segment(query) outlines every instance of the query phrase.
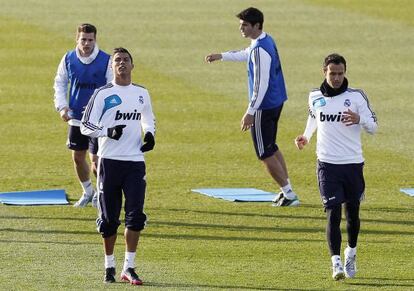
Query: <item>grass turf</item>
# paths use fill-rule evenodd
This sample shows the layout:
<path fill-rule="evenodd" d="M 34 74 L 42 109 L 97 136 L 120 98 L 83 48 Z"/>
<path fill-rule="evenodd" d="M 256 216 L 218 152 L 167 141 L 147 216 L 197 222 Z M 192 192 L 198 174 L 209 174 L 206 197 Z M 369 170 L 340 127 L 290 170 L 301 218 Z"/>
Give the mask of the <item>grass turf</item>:
<path fill-rule="evenodd" d="M 65 150 L 66 126 L 53 110 L 53 80 L 58 63 L 65 51 L 74 47 L 75 28 L 79 23 L 88 21 L 98 26 L 98 44 L 105 50 L 121 45 L 130 49 L 136 61 L 134 80 L 150 89 L 157 118 L 157 145 L 155 151 L 148 154 L 148 192 L 146 211 L 149 217 L 148 227 L 143 233 L 137 260 L 138 270 L 146 283 L 145 289 L 182 290 L 414 290 L 414 273 L 412 241 L 414 230 L 413 199 L 398 192 L 398 188 L 413 186 L 413 147 L 409 141 L 412 130 L 411 74 L 414 66 L 410 49 L 414 45 L 412 19 L 413 3 L 397 0 L 392 10 L 384 0 L 373 9 L 357 1 L 257 1 L 252 4 L 265 12 L 265 30 L 277 39 L 289 93 L 289 101 L 284 108 L 278 140 L 289 166 L 291 180 L 302 201 L 300 208 L 275 209 L 266 203 L 231 203 L 190 193 L 189 188 L 206 187 L 254 187 L 266 190 L 276 189 L 254 156 L 249 135 L 239 133 L 239 122 L 246 105 L 245 64 L 203 64 L 206 53 L 244 47 L 249 43 L 239 36 L 235 14 L 253 3 L 246 1 L 147 1 L 138 5 L 119 0 L 116 5 L 105 5 L 98 1 L 41 1 L 20 1 L 2 4 L 0 15 L 0 117 L 2 128 L 0 148 L 0 190 L 5 191 L 58 188 L 66 188 L 72 203 L 78 199 L 80 188 L 74 176 L 69 151 Z M 325 221 L 316 186 L 314 143 L 303 152 L 296 151 L 292 142 L 295 136 L 302 132 L 306 118 L 306 93 L 321 82 L 321 60 L 333 50 L 344 54 L 348 61 L 348 75 L 351 86 L 364 88 L 379 118 L 380 130 L 375 137 L 364 137 L 366 165 L 367 201 L 363 204 L 357 279 L 337 283 L 330 278 L 330 266 L 324 232 Z M 75 209 L 69 206 L 13 207 L 0 205 L 0 290 L 102 289 L 103 259 L 101 240 L 95 229 L 95 209 Z M 116 248 L 119 274 L 123 258 L 123 242 L 120 234 Z M 125 284 L 114 284 L 104 289 L 125 289 Z"/>

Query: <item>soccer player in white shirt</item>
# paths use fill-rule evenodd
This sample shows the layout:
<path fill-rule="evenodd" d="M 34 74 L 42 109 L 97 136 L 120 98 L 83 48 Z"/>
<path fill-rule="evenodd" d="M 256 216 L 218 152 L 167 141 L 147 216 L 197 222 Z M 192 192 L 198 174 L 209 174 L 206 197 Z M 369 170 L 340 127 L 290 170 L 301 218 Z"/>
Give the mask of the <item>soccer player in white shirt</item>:
<path fill-rule="evenodd" d="M 98 204 L 99 216 L 97 220 L 97 228 L 103 238 L 105 254 L 105 275 L 104 282 L 109 283 L 115 282 L 115 266 L 114 249 L 122 204 L 122 191 L 125 198 L 125 241 L 126 245 L 124 265 L 121 275 L 121 279 L 135 285 L 141 285 L 142 281 L 135 272 L 135 258 L 140 232 L 145 227 L 146 216 L 143 210 L 144 206 L 146 183 L 146 175 L 144 157 L 144 152 L 154 149 L 155 122 L 149 93 L 145 88 L 131 83 L 131 72 L 134 67 L 132 58 L 129 52 L 123 48 L 115 48 L 112 57 L 112 69 L 114 73 L 114 80 L 105 86 L 97 89 L 88 104 L 82 119 L 81 130 L 82 134 L 98 138 L 99 146 L 98 154 L 99 158 L 97 187 L 99 191 L 98 196 Z M 142 143 L 142 132 L 146 133 Z"/>
<path fill-rule="evenodd" d="M 318 179 L 321 198 L 327 214 L 327 239 L 330 252 L 333 272 L 332 277 L 336 280 L 355 277 L 356 272 L 356 248 L 360 225 L 359 212 L 360 202 L 364 197 L 365 185 L 363 173 L 364 159 L 362 154 L 361 137 L 361 129 L 373 135 L 378 127 L 375 113 L 371 109 L 367 97 L 362 90 L 349 88 L 347 79 L 345 78 L 346 62 L 343 56 L 336 54 L 330 54 L 325 58 L 323 68 L 325 79 L 320 88 L 312 91 L 309 95 L 309 115 L 304 134 L 296 137 L 295 144 L 301 150 L 308 144 L 313 134 L 317 129 L 317 139 Z M 342 205 L 344 205 L 347 224 L 348 244 L 344 252 L 345 258 L 345 270 L 343 267 L 340 255 L 341 243 L 341 233 L 340 228 Z"/>

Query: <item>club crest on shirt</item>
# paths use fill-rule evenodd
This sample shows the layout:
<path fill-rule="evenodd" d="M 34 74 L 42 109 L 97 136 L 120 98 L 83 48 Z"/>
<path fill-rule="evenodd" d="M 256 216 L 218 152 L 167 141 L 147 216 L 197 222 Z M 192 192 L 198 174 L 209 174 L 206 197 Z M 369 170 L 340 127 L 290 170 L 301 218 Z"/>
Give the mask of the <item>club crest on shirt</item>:
<path fill-rule="evenodd" d="M 350 99 L 346 99 L 344 102 L 344 106 L 349 107 L 351 106 L 351 102 Z"/>
<path fill-rule="evenodd" d="M 139 96 L 138 100 L 139 98 L 139 103 L 142 104 L 144 103 L 144 99 L 143 96 Z"/>
<path fill-rule="evenodd" d="M 319 97 L 321 98 L 318 98 L 312 101 L 312 104 L 315 109 L 319 107 L 322 107 L 326 105 L 326 102 L 324 97 Z"/>

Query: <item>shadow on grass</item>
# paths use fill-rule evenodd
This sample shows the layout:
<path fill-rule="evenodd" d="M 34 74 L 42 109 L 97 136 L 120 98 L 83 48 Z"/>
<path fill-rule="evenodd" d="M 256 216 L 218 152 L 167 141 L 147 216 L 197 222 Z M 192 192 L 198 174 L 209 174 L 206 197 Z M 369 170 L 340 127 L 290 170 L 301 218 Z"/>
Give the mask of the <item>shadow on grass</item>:
<path fill-rule="evenodd" d="M 300 288 L 302 289 L 288 288 L 284 288 L 276 287 L 278 288 L 266 287 L 245 286 L 229 285 L 225 285 L 203 284 L 199 284 L 193 283 L 195 284 L 176 283 L 178 284 L 171 283 L 167 283 L 149 282 L 145 281 L 143 286 L 162 288 L 173 288 L 178 289 L 189 288 L 190 290 L 194 290 L 200 288 L 211 288 L 229 290 L 284 290 L 301 291 L 306 290 L 319 291 L 325 289 L 308 289 Z"/>
<path fill-rule="evenodd" d="M 269 214 L 246 212 L 226 212 L 214 211 L 200 210 L 178 209 L 151 208 L 146 209 L 157 211 L 169 211 L 176 212 L 195 213 L 217 215 L 239 216 L 254 217 L 259 217 L 279 219 L 292 219 L 305 220 L 326 221 L 326 218 L 321 207 L 321 215 L 316 216 L 302 215 L 280 214 Z M 397 225 L 414 225 L 414 221 L 391 220 L 362 218 L 362 223 L 379 223 Z M 363 212 L 366 210 L 364 209 L 361 211 Z M 409 211 L 412 213 L 412 210 Z"/>
<path fill-rule="evenodd" d="M 201 228 L 209 228 L 230 230 L 241 231 L 261 231 L 272 232 L 281 233 L 279 232 L 288 233 L 325 233 L 325 227 L 280 227 L 276 226 L 272 227 L 255 226 L 235 225 L 210 224 L 198 223 L 194 223 L 163 221 L 151 220 L 147 223 L 150 225 L 163 225 L 180 227 Z M 363 229 L 360 233 L 369 234 L 379 234 L 402 235 L 414 235 L 414 232 L 407 231 L 387 230 L 377 230 Z"/>
<path fill-rule="evenodd" d="M 365 282 L 352 282 L 352 280 L 346 280 L 345 282 L 347 285 L 358 286 L 383 287 L 414 287 L 414 278 L 404 279 L 390 278 L 382 277 L 384 278 L 374 277 L 359 277 L 354 280 L 357 281 L 367 281 Z"/>
<path fill-rule="evenodd" d="M 144 232 L 140 235 L 144 237 L 167 239 L 184 240 L 204 240 L 215 241 L 213 240 L 222 241 L 249 241 L 284 242 L 297 242 L 298 238 L 271 238 L 265 237 L 229 236 L 199 235 L 177 234 L 170 234 L 148 233 Z M 60 234 L 83 235 L 98 235 L 98 232 L 86 231 L 79 231 L 57 230 L 38 230 L 32 229 L 28 230 L 22 229 L 4 228 L 6 229 L 0 229 L 0 231 L 5 232 L 25 233 L 46 234 Z M 322 242 L 325 240 L 315 239 L 301 239 L 301 241 L 312 242 Z"/>
<path fill-rule="evenodd" d="M 100 242 L 94 243 L 96 242 L 87 242 L 73 241 L 69 242 L 53 241 L 48 240 L 46 241 L 34 241 L 10 240 L 6 240 L 0 239 L 0 243 L 20 244 L 47 244 L 66 245 L 97 245 L 99 246 L 103 244 Z"/>

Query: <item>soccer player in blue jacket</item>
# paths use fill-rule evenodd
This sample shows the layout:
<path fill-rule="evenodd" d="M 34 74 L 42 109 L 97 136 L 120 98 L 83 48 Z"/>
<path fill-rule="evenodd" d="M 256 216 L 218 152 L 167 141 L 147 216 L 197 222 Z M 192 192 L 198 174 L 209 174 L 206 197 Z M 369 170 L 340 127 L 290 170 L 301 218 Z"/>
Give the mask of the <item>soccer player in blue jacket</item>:
<path fill-rule="evenodd" d="M 243 50 L 209 54 L 205 58 L 206 62 L 210 63 L 218 60 L 229 61 L 242 61 L 247 63 L 249 96 L 249 103 L 246 111 L 241 121 L 241 126 L 242 132 L 250 129 L 257 156 L 264 164 L 271 176 L 280 187 L 282 192 L 276 195 L 273 206 L 295 206 L 299 205 L 299 200 L 291 185 L 288 175 L 287 167 L 282 154 L 276 142 L 278 122 L 284 103 L 287 99 L 287 95 L 280 60 L 275 42 L 270 35 L 262 31 L 263 27 L 264 17 L 262 12 L 256 8 L 250 7 L 236 15 L 240 20 L 240 31 L 243 37 L 251 39 L 251 43 L 249 47 Z"/>
<path fill-rule="evenodd" d="M 89 147 L 91 165 L 91 169 L 96 177 L 97 149 L 98 145 L 96 139 L 92 139 L 80 133 L 80 121 L 86 106 L 94 90 L 106 84 L 112 80 L 113 76 L 109 61 L 111 57 L 100 49 L 96 43 L 96 36 L 97 32 L 96 27 L 90 24 L 82 24 L 77 28 L 76 48 L 66 53 L 59 64 L 54 84 L 55 93 L 54 98 L 55 108 L 60 114 L 63 121 L 68 123 L 69 127 L 67 144 L 68 148 L 72 150 L 72 156 L 77 175 L 83 189 L 83 193 L 80 199 L 73 205 L 76 207 L 84 207 L 92 200 L 92 205 L 96 207 L 96 195 L 91 182 L 89 165 L 86 160 L 87 152 Z"/>

